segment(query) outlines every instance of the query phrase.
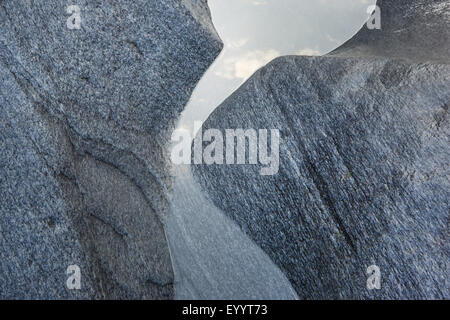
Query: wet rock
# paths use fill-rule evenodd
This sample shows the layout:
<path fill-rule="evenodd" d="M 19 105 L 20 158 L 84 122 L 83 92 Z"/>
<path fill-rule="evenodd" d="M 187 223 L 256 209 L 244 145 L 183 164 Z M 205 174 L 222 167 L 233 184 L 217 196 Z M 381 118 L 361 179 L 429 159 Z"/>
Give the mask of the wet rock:
<path fill-rule="evenodd" d="M 429 1 L 425 0 L 378 0 L 377 4 L 380 9 L 380 17 L 381 29 L 369 29 L 366 25 L 353 37 L 343 45 L 329 54 L 334 55 L 360 57 L 369 56 L 399 58 L 415 62 L 424 61 L 443 63 L 448 63 L 449 59 L 450 43 L 450 2 L 446 0 Z"/>
<path fill-rule="evenodd" d="M 0 298 L 136 298 L 163 299 L 173 297 L 173 272 L 163 224 L 167 211 L 171 188 L 167 147 L 174 124 L 199 79 L 221 50 L 222 45 L 211 23 L 206 1 L 201 0 L 119 1 L 78 1 L 81 28 L 68 28 L 75 20 L 68 20 L 75 11 L 67 12 L 67 4 L 58 0 L 45 1 L 0 1 L 0 142 L 2 153 L 0 157 Z M 81 270 L 81 290 L 68 290 L 66 270 L 69 265 L 78 265 Z"/>
<path fill-rule="evenodd" d="M 279 172 L 273 176 L 260 175 L 261 165 L 194 165 L 193 172 L 205 193 L 260 246 L 287 276 L 301 299 L 450 298 L 450 286 L 448 282 L 449 256 L 448 251 L 449 229 L 449 133 L 450 69 L 444 49 L 428 46 L 446 31 L 447 20 L 439 19 L 447 13 L 439 9 L 449 7 L 446 1 L 383 1 L 379 3 L 386 17 L 382 31 L 375 30 L 373 36 L 364 30 L 331 56 L 317 57 L 290 56 L 278 58 L 258 71 L 211 115 L 202 129 L 220 129 L 225 137 L 225 129 L 279 129 L 281 138 Z M 377 265 L 381 272 L 381 288 L 372 290 L 367 288 L 368 266 Z M 416 35 L 402 39 L 397 48 L 385 47 L 402 27 Z M 419 26 L 410 27 L 407 17 L 413 11 L 417 23 L 431 22 L 422 35 Z"/>

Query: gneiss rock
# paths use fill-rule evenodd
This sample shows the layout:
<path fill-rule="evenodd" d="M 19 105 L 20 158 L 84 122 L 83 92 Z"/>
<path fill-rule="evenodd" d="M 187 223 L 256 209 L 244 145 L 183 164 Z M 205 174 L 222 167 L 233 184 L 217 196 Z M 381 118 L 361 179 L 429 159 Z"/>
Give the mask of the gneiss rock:
<path fill-rule="evenodd" d="M 198 80 L 219 53 L 222 45 L 212 26 L 206 1 L 193 0 L 127 1 L 78 1 L 80 17 L 68 21 L 67 3 L 59 0 L 40 1 L 0 1 L 0 8 L 0 232 L 0 298 L 171 298 L 173 294 L 173 272 L 163 224 L 171 188 L 167 147 L 176 118 L 182 110 Z M 81 290 L 69 290 L 66 286 L 68 265 L 79 265 L 81 273 Z"/>
<path fill-rule="evenodd" d="M 228 214 L 264 250 L 286 275 L 301 298 L 311 299 L 322 298 L 450 298 L 450 286 L 448 282 L 449 258 L 449 170 L 450 166 L 449 137 L 450 66 L 444 52 L 420 45 L 421 34 L 411 38 L 410 47 L 422 50 L 407 50 L 408 40 L 399 52 L 381 48 L 383 40 L 394 38 L 391 22 L 409 21 L 403 14 L 413 12 L 417 22 L 441 23 L 440 28 L 426 29 L 445 34 L 447 21 L 439 19 L 443 13 L 436 9 L 448 7 L 448 1 L 434 2 L 436 11 L 432 11 L 428 1 L 382 1 L 380 10 L 393 20 L 385 19 L 375 42 L 370 52 L 364 42 L 349 42 L 354 44 L 340 56 L 310 57 L 291 56 L 279 58 L 258 71 L 214 112 L 204 125 L 204 129 L 280 129 L 280 172 L 272 176 L 260 176 L 261 165 L 195 165 L 193 169 L 196 178 L 218 207 Z M 381 273 L 380 289 L 367 289 L 368 267 L 378 266 Z M 437 40 L 438 34 L 426 33 Z M 414 27 L 415 32 L 420 32 L 420 27 Z M 366 29 L 359 34 L 369 34 Z"/>
<path fill-rule="evenodd" d="M 450 48 L 450 1 L 446 0 L 378 0 L 377 4 L 381 10 L 381 30 L 371 30 L 365 26 L 357 34 L 344 44 L 328 55 L 334 55 L 360 57 L 369 56 L 400 58 L 412 61 L 425 61 L 443 63 L 448 63 Z"/>

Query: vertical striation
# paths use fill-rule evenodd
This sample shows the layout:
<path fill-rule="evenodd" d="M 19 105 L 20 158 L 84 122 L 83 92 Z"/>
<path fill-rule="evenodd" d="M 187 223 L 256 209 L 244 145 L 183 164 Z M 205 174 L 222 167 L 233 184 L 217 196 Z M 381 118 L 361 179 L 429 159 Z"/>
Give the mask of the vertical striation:
<path fill-rule="evenodd" d="M 211 23 L 207 4 L 205 0 L 111 1 L 77 1 L 81 19 L 80 29 L 69 29 L 66 24 L 69 17 L 66 2 L 58 0 L 26 1 L 0 0 L 0 172 L 0 297 L 9 299 L 32 298 L 119 298 L 164 299 L 173 297 L 173 274 L 170 255 L 163 225 L 172 188 L 167 149 L 175 122 L 199 79 L 221 50 L 222 44 Z M 66 267 L 77 264 L 81 270 L 82 290 L 69 290 L 66 286 Z"/>
<path fill-rule="evenodd" d="M 449 268 L 450 130 L 449 120 L 450 82 L 448 28 L 448 1 L 385 1 L 378 2 L 382 13 L 382 30 L 369 30 L 365 27 L 353 38 L 332 53 L 322 57 L 287 56 L 276 59 L 258 71 L 217 109 L 212 114 L 204 125 L 204 131 L 210 128 L 219 129 L 278 129 L 281 136 L 279 172 L 272 176 L 260 176 L 260 165 L 194 165 L 194 176 L 216 205 L 230 217 L 261 247 L 286 275 L 301 299 L 387 299 L 450 298 Z M 381 289 L 369 290 L 367 286 L 367 268 L 373 265 L 379 266 L 381 273 Z"/>

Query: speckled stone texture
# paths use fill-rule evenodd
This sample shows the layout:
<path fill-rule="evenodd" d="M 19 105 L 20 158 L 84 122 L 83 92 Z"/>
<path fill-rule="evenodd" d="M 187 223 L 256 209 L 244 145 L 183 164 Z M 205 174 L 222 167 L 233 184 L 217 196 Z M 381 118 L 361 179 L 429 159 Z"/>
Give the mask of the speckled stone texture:
<path fill-rule="evenodd" d="M 448 63 L 450 48 L 450 2 L 446 0 L 378 0 L 377 4 L 381 9 L 381 30 L 370 30 L 365 26 L 353 37 L 343 45 L 329 55 L 335 55 L 359 57 L 370 56 L 397 58 L 418 62 L 425 61 L 443 63 Z"/>
<path fill-rule="evenodd" d="M 174 123 L 199 79 L 221 50 L 222 45 L 212 25 L 206 0 L 109 1 L 91 0 L 76 1 L 81 10 L 81 30 L 69 30 L 66 25 L 68 1 L 56 0 L 0 0 L 0 298 L 12 299 L 109 298 L 165 299 L 173 297 L 173 271 L 163 224 L 172 187 L 167 149 Z M 82 290 L 67 290 L 66 285 L 66 268 L 73 263 L 81 267 Z"/>
<path fill-rule="evenodd" d="M 312 57 L 291 56 L 278 58 L 258 71 L 214 112 L 204 125 L 204 129 L 280 129 L 281 138 L 279 174 L 271 176 L 260 176 L 260 165 L 196 165 L 193 170 L 195 177 L 217 206 L 236 222 L 269 256 L 287 276 L 301 299 L 414 299 L 450 298 L 449 220 L 450 178 L 449 122 L 450 78 L 448 30 L 448 1 L 392 1 L 379 1 L 384 18 L 382 31 L 370 31 L 365 28 L 332 56 Z M 378 265 L 381 271 L 381 290 L 367 290 L 366 283 L 369 276 L 366 271 L 370 265 Z M 411 36 L 402 36 L 398 30 L 411 30 Z M 410 26 L 412 21 L 423 25 Z"/>

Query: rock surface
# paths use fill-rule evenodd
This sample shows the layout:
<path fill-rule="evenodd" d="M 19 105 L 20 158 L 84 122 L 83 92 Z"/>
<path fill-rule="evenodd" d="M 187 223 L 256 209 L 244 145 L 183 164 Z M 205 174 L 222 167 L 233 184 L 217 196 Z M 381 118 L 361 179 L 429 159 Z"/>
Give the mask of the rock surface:
<path fill-rule="evenodd" d="M 398 58 L 416 62 L 423 61 L 445 63 L 449 63 L 450 41 L 450 2 L 446 0 L 378 0 L 377 4 L 381 10 L 381 30 L 369 29 L 365 26 L 353 37 L 340 47 L 333 51 L 330 55 L 361 57 L 368 56 Z"/>
<path fill-rule="evenodd" d="M 448 20 L 444 19 L 449 1 L 401 1 L 379 1 L 384 18 L 382 30 L 369 31 L 364 28 L 356 37 L 328 57 L 280 57 L 258 71 L 239 89 L 213 112 L 203 128 L 228 129 L 280 129 L 281 139 L 279 173 L 272 176 L 260 176 L 260 165 L 195 165 L 193 171 L 204 192 L 255 241 L 284 272 L 301 299 L 450 298 L 449 270 L 450 172 L 449 136 L 450 71 L 447 42 L 438 43 L 439 36 L 448 35 Z M 367 268 L 375 264 L 381 269 L 381 290 L 368 290 L 367 285 Z M 402 38 L 396 47 L 391 47 L 398 32 L 403 28 L 412 34 Z M 414 15 L 416 23 L 428 23 L 424 28 L 408 25 Z"/>
<path fill-rule="evenodd" d="M 174 166 L 174 178 L 173 197 L 165 227 L 169 242 L 175 278 L 175 299 L 191 300 L 291 300 L 299 298 L 286 277 L 261 248 L 245 234 L 241 230 L 237 224 L 229 218 L 211 202 L 192 176 L 190 165 Z"/>
<path fill-rule="evenodd" d="M 131 298 L 164 299 L 173 297 L 173 272 L 163 224 L 167 211 L 171 187 L 167 149 L 174 123 L 199 79 L 221 50 L 222 45 L 211 23 L 207 5 L 205 0 L 113 1 L 78 1 L 81 17 L 81 29 L 67 29 L 66 22 L 69 17 L 66 3 L 58 0 L 34 1 L 1 0 L 0 6 L 0 142 L 2 152 L 0 162 L 0 298 L 12 299 L 75 298 Z M 82 290 L 66 289 L 66 267 L 76 264 L 81 268 Z"/>

